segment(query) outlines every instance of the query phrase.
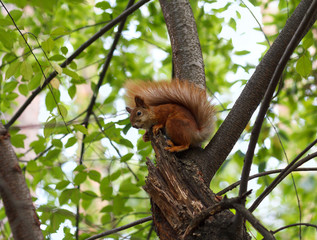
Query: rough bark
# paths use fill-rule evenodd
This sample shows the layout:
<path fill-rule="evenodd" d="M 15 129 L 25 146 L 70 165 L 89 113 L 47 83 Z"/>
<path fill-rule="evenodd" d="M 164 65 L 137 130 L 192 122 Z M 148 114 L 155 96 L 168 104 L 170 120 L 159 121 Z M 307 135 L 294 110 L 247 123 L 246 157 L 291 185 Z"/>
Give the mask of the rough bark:
<path fill-rule="evenodd" d="M 152 213 L 156 231 L 161 240 L 192 239 L 204 239 L 225 240 L 240 239 L 246 240 L 250 239 L 244 228 L 240 237 L 235 232 L 231 231 L 234 215 L 228 210 L 224 210 L 216 214 L 211 215 L 204 220 L 187 235 L 184 234 L 187 228 L 198 216 L 202 211 L 209 207 L 219 203 L 219 199 L 210 189 L 202 176 L 202 172 L 193 159 L 185 158 L 186 154 L 181 153 L 173 154 L 164 150 L 165 144 L 165 137 L 161 134 L 153 138 L 151 142 L 156 154 L 156 165 L 148 159 L 147 163 L 149 172 L 144 188 L 151 197 Z"/>
<path fill-rule="evenodd" d="M 5 209 L 14 239 L 21 240 L 40 240 L 44 238 L 40 229 L 40 223 L 33 204 L 30 193 L 23 174 L 20 167 L 15 153 L 12 147 L 9 134 L 2 124 L 0 124 L 0 192 Z"/>

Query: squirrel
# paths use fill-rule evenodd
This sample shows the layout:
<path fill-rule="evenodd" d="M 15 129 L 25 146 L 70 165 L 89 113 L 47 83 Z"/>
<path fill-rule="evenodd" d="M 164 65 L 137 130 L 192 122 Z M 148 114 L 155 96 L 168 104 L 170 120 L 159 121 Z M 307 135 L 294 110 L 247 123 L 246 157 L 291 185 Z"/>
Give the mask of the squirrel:
<path fill-rule="evenodd" d="M 130 114 L 130 121 L 133 127 L 139 129 L 139 128 L 146 129 L 143 139 L 145 142 L 149 140 L 149 132 L 152 127 L 153 135 L 157 135 L 160 129 L 165 129 L 165 133 L 168 139 L 166 142 L 168 146 L 164 149 L 171 152 L 178 152 L 186 150 L 191 146 L 201 146 L 201 143 L 209 138 L 214 128 L 214 121 L 215 111 L 214 107 L 209 101 L 205 90 L 192 83 L 186 81 L 174 80 L 170 82 L 150 82 L 134 81 L 128 80 L 124 87 L 126 91 L 126 109 Z"/>

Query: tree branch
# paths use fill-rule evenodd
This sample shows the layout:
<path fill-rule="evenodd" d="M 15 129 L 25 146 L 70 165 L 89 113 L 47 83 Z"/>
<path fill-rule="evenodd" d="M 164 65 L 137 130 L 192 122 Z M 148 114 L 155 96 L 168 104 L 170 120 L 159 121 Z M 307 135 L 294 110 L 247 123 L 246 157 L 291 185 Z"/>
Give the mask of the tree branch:
<path fill-rule="evenodd" d="M 140 219 L 136 221 L 120 227 L 112 229 L 88 238 L 85 240 L 92 240 L 100 238 L 111 234 L 116 233 L 123 230 L 127 229 L 140 224 L 146 222 L 150 221 L 152 220 L 152 216 L 148 216 L 150 217 L 147 217 Z"/>
<path fill-rule="evenodd" d="M 204 87 L 206 86 L 203 58 L 197 31 L 197 27 L 189 1 L 185 0 L 160 0 L 160 3 L 167 27 L 170 38 L 172 49 L 172 55 L 175 78 L 192 82 Z"/>
<path fill-rule="evenodd" d="M 265 240 L 275 240 L 275 238 L 272 233 L 267 230 L 260 222 L 257 218 L 255 218 L 253 214 L 241 204 L 239 204 L 235 203 L 234 205 L 233 203 L 233 208 L 235 208 L 239 213 L 241 215 L 247 220 L 248 220 L 253 227 L 260 233 L 261 233 Z"/>
<path fill-rule="evenodd" d="M 274 234 L 276 234 L 278 232 L 291 227 L 298 226 L 307 226 L 316 228 L 317 231 L 317 225 L 308 223 L 295 223 L 293 224 L 289 224 L 291 225 L 284 226 L 273 231 L 270 231 Z"/>

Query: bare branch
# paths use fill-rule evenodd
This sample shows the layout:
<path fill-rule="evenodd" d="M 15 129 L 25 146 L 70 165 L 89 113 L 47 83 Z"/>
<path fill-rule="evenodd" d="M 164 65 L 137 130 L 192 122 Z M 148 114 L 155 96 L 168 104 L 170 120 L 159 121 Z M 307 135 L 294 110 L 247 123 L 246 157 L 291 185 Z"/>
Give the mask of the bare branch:
<path fill-rule="evenodd" d="M 272 233 L 265 228 L 260 222 L 257 218 L 255 218 L 253 214 L 241 204 L 233 204 L 233 208 L 235 208 L 239 213 L 241 215 L 247 220 L 248 220 L 253 227 L 260 233 L 261 233 L 265 240 L 275 240 L 275 238 Z"/>
<path fill-rule="evenodd" d="M 118 232 L 132 227 L 152 220 L 152 216 L 148 216 L 150 217 L 146 217 L 133 222 L 123 226 L 107 231 L 104 232 L 88 238 L 85 240 L 92 240 L 100 238 L 111 234 L 116 233 Z"/>
<path fill-rule="evenodd" d="M 281 172 L 285 169 L 275 169 L 277 170 L 272 170 L 255 174 L 251 176 L 250 176 L 248 180 L 252 180 L 252 179 L 273 174 L 276 174 Z M 224 189 L 218 192 L 217 195 L 222 196 L 220 195 L 224 195 L 224 194 L 238 186 L 240 186 L 239 185 L 241 181 L 240 180 L 230 185 Z M 299 169 L 294 169 L 293 172 L 308 171 L 317 171 L 317 168 L 297 168 Z"/>
<path fill-rule="evenodd" d="M 317 225 L 308 223 L 295 223 L 293 224 L 287 225 L 277 229 L 273 231 L 270 231 L 274 234 L 275 234 L 280 231 L 291 227 L 298 226 L 307 226 L 316 228 L 317 231 Z"/>

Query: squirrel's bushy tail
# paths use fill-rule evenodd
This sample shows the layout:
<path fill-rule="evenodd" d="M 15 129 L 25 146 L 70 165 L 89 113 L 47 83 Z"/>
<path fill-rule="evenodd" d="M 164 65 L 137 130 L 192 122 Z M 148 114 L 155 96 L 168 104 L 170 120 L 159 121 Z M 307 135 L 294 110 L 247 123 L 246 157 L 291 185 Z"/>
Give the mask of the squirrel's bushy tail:
<path fill-rule="evenodd" d="M 208 139 L 213 131 L 215 111 L 214 106 L 209 101 L 205 89 L 203 89 L 194 84 L 187 81 L 174 80 L 170 82 L 162 81 L 164 82 L 134 81 L 129 80 L 125 85 L 126 93 L 126 105 L 134 109 L 135 105 L 134 98 L 137 96 L 141 97 L 147 105 L 154 106 L 165 104 L 177 104 L 183 106 L 189 110 L 195 118 L 199 129 L 195 137 L 197 141 L 194 142 L 202 142 Z"/>

